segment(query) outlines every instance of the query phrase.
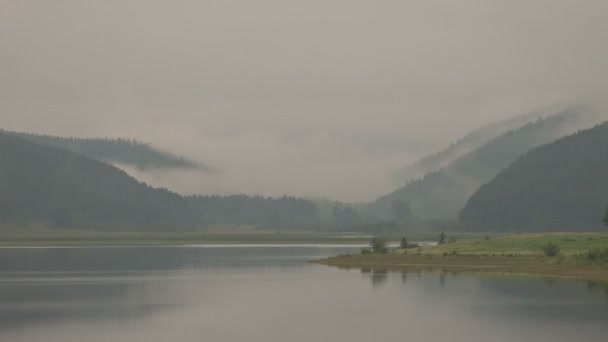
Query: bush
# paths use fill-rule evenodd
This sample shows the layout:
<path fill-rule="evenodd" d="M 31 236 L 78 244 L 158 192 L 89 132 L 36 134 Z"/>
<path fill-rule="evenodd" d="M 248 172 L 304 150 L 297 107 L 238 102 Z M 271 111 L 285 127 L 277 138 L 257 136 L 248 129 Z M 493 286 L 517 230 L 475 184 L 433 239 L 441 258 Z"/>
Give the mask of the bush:
<path fill-rule="evenodd" d="M 365 255 L 367 254 L 371 254 L 372 252 L 371 248 L 361 248 L 361 254 Z"/>
<path fill-rule="evenodd" d="M 407 237 L 402 237 L 400 244 L 400 248 L 403 249 L 409 248 L 408 247 L 408 242 L 406 238 Z"/>
<path fill-rule="evenodd" d="M 379 237 L 373 237 L 370 243 L 370 247 L 371 247 L 373 253 L 377 253 L 384 254 L 388 252 L 388 249 L 386 245 L 386 241 L 383 238 Z"/>
<path fill-rule="evenodd" d="M 608 262 L 608 248 L 601 249 L 597 248 L 590 250 L 584 255 L 587 260 L 591 262 L 595 262 L 599 261 Z"/>
<path fill-rule="evenodd" d="M 560 251 L 560 250 L 558 246 L 551 242 L 549 242 L 549 243 L 541 247 L 541 249 L 545 255 L 546 256 L 550 257 L 554 257 L 558 255 Z"/>
<path fill-rule="evenodd" d="M 446 234 L 443 232 L 442 231 L 439 235 L 438 240 L 438 244 L 445 244 L 446 238 Z"/>

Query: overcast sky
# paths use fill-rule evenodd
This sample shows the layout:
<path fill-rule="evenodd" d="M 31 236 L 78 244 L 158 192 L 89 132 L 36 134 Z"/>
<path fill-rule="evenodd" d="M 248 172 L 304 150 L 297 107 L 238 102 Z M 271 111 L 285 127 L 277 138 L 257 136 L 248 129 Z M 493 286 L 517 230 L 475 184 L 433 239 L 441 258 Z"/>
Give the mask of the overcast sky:
<path fill-rule="evenodd" d="M 170 0 L 0 0 L 0 125 L 6 129 L 79 136 L 121 136 L 137 138 L 202 161 L 218 169 L 215 175 L 147 175 L 143 178 L 182 192 L 314 195 L 340 199 L 365 200 L 392 189 L 391 174 L 396 169 L 483 124 L 557 103 L 601 98 L 608 89 L 608 19 L 608 0 L 477 0 Z"/>

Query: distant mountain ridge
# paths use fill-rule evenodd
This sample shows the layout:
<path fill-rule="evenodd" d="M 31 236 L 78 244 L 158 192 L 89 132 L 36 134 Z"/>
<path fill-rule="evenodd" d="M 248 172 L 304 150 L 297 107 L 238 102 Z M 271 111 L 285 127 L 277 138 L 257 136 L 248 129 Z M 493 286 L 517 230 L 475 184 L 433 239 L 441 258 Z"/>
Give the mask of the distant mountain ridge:
<path fill-rule="evenodd" d="M 12 133 L 0 132 L 0 227 L 13 226 L 24 228 L 34 225 L 75 229 L 128 231 L 143 230 L 191 230 L 197 227 L 219 224 L 249 225 L 256 227 L 280 229 L 315 229 L 319 219 L 317 207 L 310 201 L 286 196 L 278 198 L 239 196 L 183 196 L 162 188 L 154 188 L 133 178 L 117 167 L 59 147 L 37 143 Z"/>
<path fill-rule="evenodd" d="M 57 227 L 92 229 L 120 229 L 128 227 L 135 230 L 145 227 L 179 225 L 197 221 L 197 214 L 183 197 L 163 189 L 156 189 L 136 180 L 118 168 L 73 152 L 57 147 L 35 143 L 14 134 L 0 133 L 0 221 L 5 222 L 44 222 Z"/>
<path fill-rule="evenodd" d="M 468 199 L 482 184 L 489 181 L 512 162 L 532 148 L 555 140 L 582 128 L 587 128 L 598 121 L 597 116 L 587 109 L 574 107 L 563 110 L 559 113 L 544 118 L 540 118 L 521 127 L 511 130 L 492 139 L 485 144 L 455 159 L 445 167 L 433 172 L 428 173 L 422 178 L 410 182 L 404 187 L 399 189 L 388 195 L 381 197 L 375 202 L 371 204 L 373 210 L 380 218 L 389 218 L 391 205 L 396 199 L 408 202 L 414 215 L 423 219 L 449 219 L 458 217 L 459 212 L 465 206 Z"/>
<path fill-rule="evenodd" d="M 444 149 L 431 155 L 428 155 L 409 165 L 397 173 L 396 177 L 400 184 L 405 185 L 410 181 L 420 178 L 430 172 L 436 171 L 448 165 L 457 158 L 470 152 L 488 142 L 492 139 L 506 132 L 520 127 L 528 123 L 548 115 L 552 112 L 548 109 L 531 112 L 518 116 L 509 118 L 502 121 L 489 124 L 470 132 L 463 137 L 452 143 Z"/>
<path fill-rule="evenodd" d="M 608 122 L 560 139 L 554 142 L 533 149 L 510 165 L 492 180 L 478 189 L 470 198 L 460 214 L 460 220 L 464 226 L 473 229 L 517 232 L 540 231 L 580 231 L 605 229 L 603 220 L 608 204 Z"/>
<path fill-rule="evenodd" d="M 136 140 L 120 138 L 115 139 L 101 138 L 84 138 L 62 137 L 29 133 L 2 131 L 7 134 L 13 134 L 21 137 L 27 140 L 46 145 L 54 146 L 87 156 L 94 159 L 106 162 L 133 166 L 142 171 L 153 169 L 196 169 L 205 172 L 212 171 L 209 167 L 197 162 L 166 151 L 155 148 L 148 143 L 144 143 Z"/>

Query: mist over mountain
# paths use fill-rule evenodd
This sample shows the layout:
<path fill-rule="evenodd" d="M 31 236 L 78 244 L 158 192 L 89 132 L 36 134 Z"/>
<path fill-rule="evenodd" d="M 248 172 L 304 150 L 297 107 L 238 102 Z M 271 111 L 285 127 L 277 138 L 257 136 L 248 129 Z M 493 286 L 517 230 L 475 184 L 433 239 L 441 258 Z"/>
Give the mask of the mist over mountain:
<path fill-rule="evenodd" d="M 86 138 L 62 137 L 29 133 L 5 132 L 5 133 L 17 135 L 31 141 L 46 145 L 55 146 L 102 161 L 111 163 L 128 165 L 136 168 L 141 171 L 145 171 L 159 169 L 175 169 L 196 170 L 209 173 L 212 169 L 207 166 L 172 153 L 155 148 L 151 144 L 142 142 L 132 139 L 119 138 L 115 139 L 101 138 Z"/>
<path fill-rule="evenodd" d="M 405 186 L 408 182 L 422 177 L 426 174 L 430 172 L 436 171 L 446 166 L 457 158 L 470 152 L 486 143 L 492 139 L 508 131 L 522 126 L 527 123 L 535 120 L 544 116 L 550 115 L 550 109 L 546 109 L 532 112 L 497 122 L 491 123 L 473 131 L 453 142 L 446 148 L 433 154 L 428 155 L 400 170 L 396 172 L 395 179 L 401 186 Z"/>
<path fill-rule="evenodd" d="M 145 226 L 162 226 L 195 222 L 196 216 L 185 199 L 174 193 L 161 189 L 155 189 L 134 179 L 118 168 L 57 147 L 38 144 L 12 134 L 0 133 L 0 217 L 3 222 L 26 225 L 42 222 L 51 226 L 88 229 L 139 229 Z"/>
<path fill-rule="evenodd" d="M 2 127 L 14 131 L 85 137 L 128 137 L 147 142 L 219 170 L 212 178 L 186 171 L 145 179 L 181 193 L 283 195 L 320 197 L 348 201 L 370 201 L 397 188 L 394 172 L 479 127 L 550 104 L 603 101 L 608 87 L 608 47 L 602 44 L 608 31 L 608 2 L 559 0 L 511 1 L 393 1 L 311 0 L 294 4 L 279 0 L 191 1 L 102 1 L 63 0 L 59 1 L 3 1 L 0 13 L 0 41 L 2 45 L 0 92 Z"/>
<path fill-rule="evenodd" d="M 318 223 L 317 208 L 309 201 L 287 197 L 275 198 L 242 196 L 214 197 L 199 196 L 185 197 L 162 188 L 154 188 L 135 179 L 116 167 L 65 149 L 33 142 L 12 133 L 0 132 L 0 226 L 25 229 L 32 226 L 38 226 L 89 230 L 146 231 L 157 230 L 180 231 L 206 227 L 215 224 L 245 224 L 261 228 L 314 229 Z"/>
<path fill-rule="evenodd" d="M 552 143 L 535 148 L 518 159 L 489 182 L 483 185 L 473 194 L 460 214 L 461 223 L 467 228 L 488 231 L 492 230 L 512 232 L 533 231 L 583 231 L 604 229 L 603 219 L 608 205 L 608 122 L 560 139 Z"/>
<path fill-rule="evenodd" d="M 511 130 L 494 138 L 485 144 L 455 159 L 445 167 L 433 172 L 428 173 L 422 178 L 410 182 L 404 187 L 399 189 L 388 195 L 381 197 L 367 209 L 382 218 L 390 218 L 390 211 L 394 200 L 401 200 L 409 203 L 414 216 L 424 219 L 443 219 L 456 218 L 470 196 L 485 182 L 489 181 L 512 162 L 532 148 L 547 143 L 583 128 L 587 128 L 600 120 L 592 110 L 584 107 L 572 107 L 545 118 L 540 118 L 519 128 Z"/>

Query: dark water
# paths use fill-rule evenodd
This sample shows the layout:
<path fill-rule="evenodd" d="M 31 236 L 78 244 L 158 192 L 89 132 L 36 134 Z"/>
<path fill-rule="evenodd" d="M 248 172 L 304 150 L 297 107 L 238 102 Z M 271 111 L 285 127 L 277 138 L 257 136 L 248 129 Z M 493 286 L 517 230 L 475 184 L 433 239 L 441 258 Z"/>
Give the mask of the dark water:
<path fill-rule="evenodd" d="M 342 247 L 206 247 L 0 249 L 0 341 L 303 341 L 381 341 L 406 340 L 431 341 L 608 341 L 608 295 L 604 284 L 569 281 L 553 281 L 530 278 L 513 278 L 434 272 L 387 273 L 380 270 L 345 270 L 310 264 L 305 260 L 356 250 Z"/>

